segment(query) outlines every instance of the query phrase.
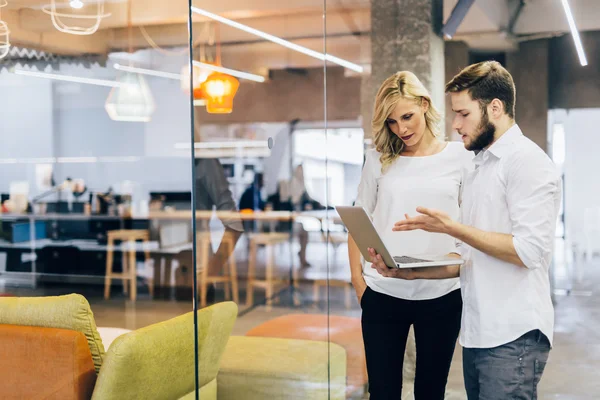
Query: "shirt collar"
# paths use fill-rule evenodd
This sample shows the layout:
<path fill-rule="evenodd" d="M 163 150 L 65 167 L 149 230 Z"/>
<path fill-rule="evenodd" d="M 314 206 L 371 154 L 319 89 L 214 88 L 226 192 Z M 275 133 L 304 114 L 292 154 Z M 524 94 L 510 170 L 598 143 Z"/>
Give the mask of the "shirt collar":
<path fill-rule="evenodd" d="M 510 128 L 495 142 L 486 150 L 498 158 L 501 158 L 508 153 L 515 150 L 513 144 L 515 139 L 523 135 L 523 134 L 518 125 L 516 123 Z"/>
<path fill-rule="evenodd" d="M 473 159 L 476 168 L 483 164 L 492 155 L 498 158 L 501 158 L 509 152 L 514 150 L 514 146 L 513 143 L 515 138 L 523 135 L 517 124 L 515 124 L 510 128 L 495 142 L 487 149 L 481 150 L 476 152 L 476 155 Z"/>

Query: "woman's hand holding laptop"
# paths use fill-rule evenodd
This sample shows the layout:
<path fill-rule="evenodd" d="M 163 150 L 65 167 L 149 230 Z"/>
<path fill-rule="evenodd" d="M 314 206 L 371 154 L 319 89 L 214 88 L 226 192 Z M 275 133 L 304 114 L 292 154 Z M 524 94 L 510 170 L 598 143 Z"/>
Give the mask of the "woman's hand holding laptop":
<path fill-rule="evenodd" d="M 388 277 L 400 279 L 411 280 L 416 279 L 415 274 L 415 268 L 389 268 L 385 263 L 381 255 L 377 254 L 373 248 L 369 248 L 368 250 L 371 257 L 372 267 L 377 270 L 379 274 L 385 277 Z"/>

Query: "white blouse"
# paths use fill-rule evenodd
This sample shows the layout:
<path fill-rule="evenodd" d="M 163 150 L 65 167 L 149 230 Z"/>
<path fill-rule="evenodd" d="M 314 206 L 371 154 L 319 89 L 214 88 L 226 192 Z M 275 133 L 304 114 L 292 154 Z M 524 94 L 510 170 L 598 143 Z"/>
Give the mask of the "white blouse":
<path fill-rule="evenodd" d="M 444 255 L 456 251 L 456 241 L 449 235 L 422 231 L 392 232 L 394 223 L 403 219 L 406 212 L 410 216 L 417 215 L 416 208 L 420 206 L 442 210 L 454 220 L 459 218 L 460 196 L 463 178 L 472 167 L 473 153 L 466 150 L 461 142 L 449 142 L 441 152 L 430 156 L 416 157 L 398 157 L 382 175 L 381 169 L 380 154 L 375 149 L 367 152 L 355 205 L 363 207 L 372 218 L 375 227 L 392 256 L 421 256 Z M 410 281 L 384 277 L 371 267 L 371 262 L 363 262 L 363 274 L 367 284 L 372 290 L 405 300 L 423 300 L 441 297 L 460 287 L 459 278 L 441 280 L 416 280 Z"/>

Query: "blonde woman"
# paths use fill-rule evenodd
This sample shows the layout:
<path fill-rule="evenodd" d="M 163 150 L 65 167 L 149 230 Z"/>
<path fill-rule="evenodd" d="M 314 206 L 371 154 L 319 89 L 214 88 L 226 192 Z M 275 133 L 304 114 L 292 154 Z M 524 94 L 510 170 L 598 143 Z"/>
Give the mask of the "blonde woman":
<path fill-rule="evenodd" d="M 419 205 L 443 210 L 454 218 L 459 216 L 460 187 L 465 170 L 471 164 L 472 156 L 461 143 L 445 142 L 440 131 L 440 117 L 427 90 L 413 73 L 402 70 L 384 81 L 376 95 L 372 128 L 375 148 L 367 152 L 356 203 L 365 208 L 386 245 L 395 254 L 417 255 L 422 254 L 448 254 L 455 251 L 455 242 L 451 237 L 421 231 L 393 232 L 394 222 L 405 218 L 405 214 L 412 213 Z M 458 279 L 422 280 L 404 280 L 384 277 L 368 263 L 363 266 L 360 252 L 353 239 L 349 236 L 349 256 L 353 282 L 362 310 L 363 341 L 365 346 L 371 400 L 400 399 L 402 391 L 402 371 L 405 348 L 410 327 L 414 327 L 416 347 L 415 400 L 430 400 L 443 399 L 451 362 L 460 327 L 462 302 Z"/>

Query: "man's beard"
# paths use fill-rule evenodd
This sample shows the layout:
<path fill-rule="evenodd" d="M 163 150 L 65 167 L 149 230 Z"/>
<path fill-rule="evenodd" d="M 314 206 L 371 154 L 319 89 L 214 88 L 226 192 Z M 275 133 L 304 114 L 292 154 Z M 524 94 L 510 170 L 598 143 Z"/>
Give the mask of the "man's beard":
<path fill-rule="evenodd" d="M 486 109 L 484 109 L 480 125 L 479 125 L 478 129 L 480 133 L 467 148 L 467 150 L 472 151 L 480 151 L 487 147 L 494 141 L 494 137 L 496 130 L 495 125 L 489 121 L 489 117 Z"/>

